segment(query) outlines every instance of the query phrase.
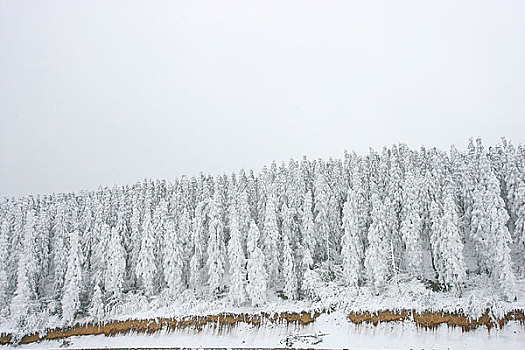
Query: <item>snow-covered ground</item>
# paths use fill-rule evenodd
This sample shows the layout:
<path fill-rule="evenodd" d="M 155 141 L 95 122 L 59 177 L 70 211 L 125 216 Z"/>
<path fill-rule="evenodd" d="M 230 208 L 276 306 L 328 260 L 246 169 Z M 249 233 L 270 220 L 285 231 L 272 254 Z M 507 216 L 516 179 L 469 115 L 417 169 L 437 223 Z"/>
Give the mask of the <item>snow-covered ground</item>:
<path fill-rule="evenodd" d="M 304 326 L 267 323 L 260 327 L 242 324 L 230 329 L 226 328 L 207 327 L 201 332 L 189 329 L 178 330 L 168 333 L 164 332 L 151 335 L 139 334 L 112 336 L 88 336 L 67 338 L 68 345 L 64 346 L 63 340 L 43 342 L 21 346 L 20 349 L 53 348 L 63 347 L 68 348 L 163 347 L 222 347 L 226 348 L 239 347 L 253 347 L 260 348 L 285 347 L 284 340 L 290 335 L 327 334 L 319 337 L 322 341 L 314 345 L 311 341 L 297 342 L 292 347 L 325 348 L 370 349 L 489 349 L 525 349 L 525 327 L 517 322 L 510 322 L 501 329 L 488 330 L 482 327 L 465 333 L 458 327 L 440 326 L 434 329 L 425 329 L 417 327 L 413 322 L 400 322 L 382 323 L 375 326 L 368 324 L 356 325 L 348 321 L 343 313 L 322 314 L 314 323 Z"/>

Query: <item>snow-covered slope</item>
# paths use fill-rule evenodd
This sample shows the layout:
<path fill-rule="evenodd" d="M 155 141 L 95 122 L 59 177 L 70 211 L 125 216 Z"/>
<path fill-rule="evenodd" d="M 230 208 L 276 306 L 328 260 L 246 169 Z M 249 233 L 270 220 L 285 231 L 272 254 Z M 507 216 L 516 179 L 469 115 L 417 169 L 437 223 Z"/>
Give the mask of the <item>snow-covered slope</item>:
<path fill-rule="evenodd" d="M 376 326 L 369 324 L 356 325 L 349 322 L 343 313 L 323 314 L 314 322 L 306 326 L 277 324 L 267 324 L 260 327 L 244 324 L 231 328 L 218 329 L 213 326 L 206 327 L 200 332 L 191 329 L 177 330 L 169 333 L 163 332 L 150 335 L 140 334 L 131 334 L 108 337 L 102 335 L 94 336 L 73 337 L 66 340 L 48 341 L 20 346 L 24 349 L 68 347 L 73 348 L 133 347 L 184 347 L 231 348 L 236 347 L 245 348 L 249 347 L 260 348 L 285 347 L 287 342 L 293 347 L 302 347 L 326 349 L 335 348 L 360 349 L 474 349 L 478 350 L 489 349 L 499 350 L 514 349 L 522 349 L 525 345 L 525 327 L 515 322 L 511 322 L 501 329 L 492 329 L 480 328 L 474 331 L 464 332 L 460 328 L 443 326 L 432 329 L 419 328 L 412 322 L 399 322 L 381 323 Z M 293 335 L 313 335 L 317 337 L 290 337 Z"/>

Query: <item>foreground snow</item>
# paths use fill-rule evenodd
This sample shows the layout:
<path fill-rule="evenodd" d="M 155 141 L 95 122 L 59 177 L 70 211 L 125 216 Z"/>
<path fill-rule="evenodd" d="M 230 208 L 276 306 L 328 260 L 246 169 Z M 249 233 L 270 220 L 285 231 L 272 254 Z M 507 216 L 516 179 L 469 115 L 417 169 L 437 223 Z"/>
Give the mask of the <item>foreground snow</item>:
<path fill-rule="evenodd" d="M 319 338 L 323 340 L 316 345 L 309 342 L 296 342 L 292 347 L 366 349 L 478 349 L 525 349 L 525 327 L 516 322 L 510 322 L 501 329 L 491 329 L 481 328 L 465 333 L 459 327 L 453 328 L 444 325 L 431 330 L 419 328 L 412 322 L 383 323 L 376 326 L 367 324 L 359 325 L 351 324 L 342 313 L 322 314 L 314 323 L 304 326 L 287 326 L 283 324 L 266 324 L 260 327 L 242 324 L 230 329 L 207 327 L 200 333 L 190 329 L 179 330 L 169 333 L 164 332 L 152 335 L 136 334 L 110 337 L 96 336 L 72 337 L 67 340 L 68 344 L 65 348 L 143 347 L 222 347 L 226 348 L 239 347 L 252 347 L 263 348 L 284 347 L 286 337 L 293 334 L 327 334 Z M 52 348 L 61 347 L 65 344 L 61 341 L 46 341 L 39 343 L 20 346 L 21 349 Z"/>
<path fill-rule="evenodd" d="M 494 321 L 501 319 L 509 312 L 516 310 L 525 310 L 525 280 L 521 279 L 517 281 L 518 299 L 512 302 L 502 300 L 491 288 L 482 286 L 488 284 L 488 280 L 478 277 L 472 280 L 472 286 L 467 286 L 462 296 L 458 297 L 446 292 L 435 292 L 426 288 L 421 281 L 400 282 L 397 286 L 388 286 L 380 296 L 374 295 L 371 288 L 363 287 L 358 291 L 328 283 L 318 290 L 319 300 L 315 302 L 307 301 L 287 301 L 275 296 L 269 296 L 268 306 L 258 308 L 250 307 L 232 307 L 225 298 L 211 302 L 197 298 L 192 294 L 186 292 L 175 298 L 160 296 L 149 301 L 145 298 L 125 298 L 105 319 L 98 321 L 103 324 L 115 321 L 138 320 L 152 320 L 158 318 L 169 318 L 182 319 L 186 317 L 226 314 L 271 315 L 289 312 L 295 313 L 308 312 L 312 314 L 317 311 L 322 313 L 328 310 L 337 310 L 342 314 L 388 311 L 396 312 L 404 310 L 418 313 L 429 312 L 442 312 L 462 315 L 478 320 L 488 309 L 490 318 Z M 42 328 L 34 328 L 43 335 L 48 331 L 66 326 L 61 319 L 49 317 L 43 320 Z M 19 339 L 29 332 L 20 332 L 8 321 L 4 323 L 0 322 L 0 332 L 12 333 Z M 275 327 L 287 328 L 283 325 L 274 326 L 263 317 L 263 327 L 271 329 Z M 92 320 L 86 318 L 80 321 L 87 324 Z M 243 330 L 246 325 L 240 323 L 237 327 Z M 323 315 L 317 320 L 316 324 L 327 316 Z"/>

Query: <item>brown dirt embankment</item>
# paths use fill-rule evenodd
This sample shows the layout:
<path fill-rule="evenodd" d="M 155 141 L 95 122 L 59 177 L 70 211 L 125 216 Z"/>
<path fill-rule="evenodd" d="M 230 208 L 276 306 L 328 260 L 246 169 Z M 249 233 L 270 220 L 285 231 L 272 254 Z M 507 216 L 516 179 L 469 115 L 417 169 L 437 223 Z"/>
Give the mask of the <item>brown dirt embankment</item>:
<path fill-rule="evenodd" d="M 348 315 L 349 320 L 356 324 L 369 323 L 376 325 L 380 322 L 403 321 L 407 320 L 412 321 L 419 326 L 426 328 L 435 328 L 442 324 L 446 324 L 453 327 L 460 327 L 465 331 L 473 330 L 481 326 L 485 326 L 489 329 L 495 327 L 503 327 L 507 322 L 515 320 L 525 324 L 525 313 L 521 310 L 515 310 L 507 313 L 504 317 L 497 319 L 491 318 L 488 312 L 484 313 L 480 318 L 472 318 L 460 313 L 442 312 L 424 312 L 420 313 L 408 310 L 402 310 L 400 311 L 382 311 L 375 313 L 361 312 L 363 313 L 352 313 Z"/>
<path fill-rule="evenodd" d="M 151 334 L 163 330 L 170 331 L 187 328 L 202 331 L 207 326 L 222 328 L 233 327 L 240 323 L 250 324 L 258 326 L 266 322 L 305 325 L 315 321 L 323 312 L 303 312 L 299 313 L 287 312 L 282 313 L 242 314 L 225 314 L 202 316 L 190 316 L 177 319 L 173 318 L 162 318 L 143 320 L 112 321 L 101 324 L 78 324 L 74 326 L 50 330 L 45 334 L 41 335 L 37 333 L 23 336 L 18 343 L 26 344 L 44 340 L 51 340 L 83 335 L 99 335 L 103 334 L 107 336 L 130 333 L 130 332 Z M 356 324 L 369 323 L 376 325 L 380 322 L 403 321 L 412 321 L 421 327 L 434 328 L 442 324 L 461 327 L 466 331 L 482 326 L 489 328 L 496 326 L 501 327 L 511 320 L 515 320 L 525 323 L 525 313 L 521 310 L 517 310 L 507 313 L 502 319 L 494 320 L 486 313 L 479 318 L 475 319 L 459 314 L 440 312 L 427 312 L 419 313 L 408 310 L 400 311 L 382 311 L 374 313 L 364 312 L 348 314 L 348 320 Z M 10 334 L 0 334 L 0 344 L 13 344 L 13 336 Z"/>

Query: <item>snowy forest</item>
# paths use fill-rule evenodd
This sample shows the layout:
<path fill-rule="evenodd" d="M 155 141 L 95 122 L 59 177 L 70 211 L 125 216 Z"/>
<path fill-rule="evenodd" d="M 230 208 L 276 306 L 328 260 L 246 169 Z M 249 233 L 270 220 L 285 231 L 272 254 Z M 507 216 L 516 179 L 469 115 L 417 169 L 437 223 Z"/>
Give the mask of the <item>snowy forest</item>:
<path fill-rule="evenodd" d="M 446 151 L 433 148 L 410 149 L 406 144 L 400 144 L 364 155 L 346 151 L 342 159 L 294 160 L 279 165 L 274 162 L 257 173 L 246 169 L 230 175 L 183 177 L 172 180 L 145 180 L 128 186 L 100 188 L 93 192 L 64 193 L 0 199 L 0 322 L 4 328 L 33 330 L 52 324 L 70 325 L 80 320 L 98 321 L 139 310 L 137 304 L 158 309 L 176 301 L 214 303 L 257 310 L 277 301 L 314 304 L 327 289 L 351 290 L 356 296 L 363 291 L 379 297 L 389 286 L 411 282 L 457 299 L 470 288 L 487 288 L 503 302 L 514 303 L 520 294 L 519 280 L 525 276 L 525 147 L 504 140 L 488 148 L 479 140 L 470 140 L 465 152 L 453 147 Z"/>

